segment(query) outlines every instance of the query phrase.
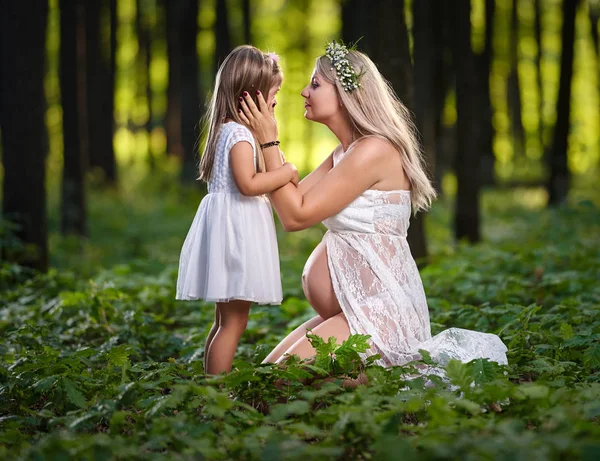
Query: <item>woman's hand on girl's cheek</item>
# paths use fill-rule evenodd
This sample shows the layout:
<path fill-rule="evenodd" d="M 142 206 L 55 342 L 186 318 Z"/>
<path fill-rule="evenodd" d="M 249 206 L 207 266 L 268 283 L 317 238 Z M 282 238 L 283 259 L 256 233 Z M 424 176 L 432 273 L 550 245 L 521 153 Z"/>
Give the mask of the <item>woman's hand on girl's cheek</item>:
<path fill-rule="evenodd" d="M 249 93 L 245 92 L 240 100 L 240 117 L 254 132 L 261 144 L 276 140 L 278 135 L 277 123 L 273 113 L 271 113 L 261 93 L 257 91 L 257 98 L 260 109 L 257 107 Z"/>

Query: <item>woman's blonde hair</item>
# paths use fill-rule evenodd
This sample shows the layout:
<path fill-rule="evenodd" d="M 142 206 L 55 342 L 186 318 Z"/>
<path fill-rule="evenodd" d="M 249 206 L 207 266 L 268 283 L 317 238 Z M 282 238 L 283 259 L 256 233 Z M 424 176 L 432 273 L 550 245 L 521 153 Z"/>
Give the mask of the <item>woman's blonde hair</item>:
<path fill-rule="evenodd" d="M 351 49 L 346 56 L 358 78 L 361 87 L 347 92 L 336 77 L 336 73 L 329 58 L 325 54 L 316 60 L 316 72 L 327 81 L 335 85 L 338 95 L 350 118 L 353 128 L 359 136 L 357 140 L 367 136 L 375 136 L 383 138 L 390 142 L 400 153 L 404 170 L 411 184 L 411 200 L 414 213 L 428 209 L 437 194 L 426 172 L 426 164 L 419 145 L 416 129 L 411 119 L 410 113 L 397 96 L 390 84 L 382 76 L 374 63 L 365 54 Z"/>
<path fill-rule="evenodd" d="M 244 45 L 235 48 L 225 59 L 221 65 L 216 76 L 214 88 L 203 121 L 203 130 L 202 137 L 206 138 L 199 166 L 199 179 L 208 182 L 212 175 L 215 158 L 215 153 L 219 128 L 226 118 L 241 124 L 244 124 L 239 115 L 239 98 L 245 90 L 250 93 L 257 105 L 256 93 L 258 89 L 266 99 L 272 87 L 282 82 L 283 76 L 279 65 L 273 54 L 266 54 L 254 46 Z M 257 158 L 258 162 L 257 167 L 259 171 L 264 171 L 264 157 L 259 144 L 255 137 L 255 145 L 258 152 Z"/>

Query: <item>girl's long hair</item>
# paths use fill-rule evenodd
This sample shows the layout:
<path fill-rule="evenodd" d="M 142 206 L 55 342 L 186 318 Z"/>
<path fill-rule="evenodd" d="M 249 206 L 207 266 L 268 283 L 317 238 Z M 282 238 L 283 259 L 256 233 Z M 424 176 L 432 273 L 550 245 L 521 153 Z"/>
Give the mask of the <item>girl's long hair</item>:
<path fill-rule="evenodd" d="M 350 50 L 346 57 L 359 77 L 360 88 L 346 92 L 337 78 L 329 57 L 323 55 L 316 60 L 316 72 L 327 81 L 335 85 L 340 99 L 348 113 L 354 129 L 360 138 L 367 136 L 375 136 L 386 139 L 395 147 L 400 154 L 405 172 L 411 184 L 411 199 L 414 212 L 428 209 L 437 194 L 426 172 L 426 164 L 420 148 L 415 128 L 408 110 L 399 99 L 390 84 L 382 76 L 374 63 L 364 54 L 355 50 Z"/>
<path fill-rule="evenodd" d="M 203 128 L 201 137 L 205 139 L 204 145 L 199 166 L 199 179 L 207 182 L 211 179 L 215 158 L 215 153 L 219 128 L 226 118 L 241 124 L 245 124 L 239 116 L 239 98 L 245 90 L 251 94 L 256 104 L 256 90 L 260 91 L 266 99 L 270 90 L 274 85 L 281 84 L 283 77 L 279 64 L 271 55 L 264 53 L 256 47 L 248 45 L 244 45 L 236 48 L 227 56 L 221 65 L 216 76 L 214 89 L 210 98 L 206 114 L 202 122 Z M 255 137 L 255 143 L 258 154 L 258 171 L 264 171 L 264 157 L 259 144 Z"/>

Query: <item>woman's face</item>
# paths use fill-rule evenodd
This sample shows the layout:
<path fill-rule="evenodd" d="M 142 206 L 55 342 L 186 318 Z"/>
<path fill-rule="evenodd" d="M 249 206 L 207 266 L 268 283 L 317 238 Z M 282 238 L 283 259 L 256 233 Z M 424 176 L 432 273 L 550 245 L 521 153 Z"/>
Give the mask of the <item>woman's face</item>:
<path fill-rule="evenodd" d="M 325 123 L 339 113 L 340 107 L 339 100 L 335 86 L 327 81 L 315 71 L 312 75 L 310 83 L 302 90 L 301 95 L 305 100 L 305 118 L 316 122 Z"/>

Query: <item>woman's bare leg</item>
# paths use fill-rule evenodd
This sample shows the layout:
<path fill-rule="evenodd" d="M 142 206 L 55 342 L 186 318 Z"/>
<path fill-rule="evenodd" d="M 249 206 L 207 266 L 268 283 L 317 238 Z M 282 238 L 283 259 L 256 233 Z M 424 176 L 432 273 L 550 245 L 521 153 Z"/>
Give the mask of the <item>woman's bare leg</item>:
<path fill-rule="evenodd" d="M 311 305 L 319 315 L 308 321 L 296 329 L 282 340 L 270 354 L 264 359 L 263 363 L 269 363 L 274 362 L 282 357 L 285 352 L 290 348 L 299 340 L 306 336 L 306 329 L 314 329 L 318 326 L 325 320 L 334 316 L 340 313 L 341 309 L 335 295 L 332 284 L 328 266 L 326 246 L 322 241 L 313 251 L 306 263 L 304 269 L 302 276 L 302 283 L 305 296 Z"/>
<path fill-rule="evenodd" d="M 214 322 L 209 333 L 205 344 L 204 355 L 204 368 L 206 371 L 207 365 L 207 358 L 209 349 L 213 339 L 215 335 L 218 330 L 220 321 L 219 318 L 219 310 L 215 304 L 215 310 L 214 315 L 215 317 Z"/>
<path fill-rule="evenodd" d="M 313 329 L 313 333 L 321 337 L 326 341 L 332 336 L 336 338 L 339 345 L 350 336 L 349 326 L 345 314 L 341 313 L 333 317 L 323 321 L 320 325 Z M 308 339 L 304 336 L 299 339 L 295 344 L 286 351 L 286 353 L 276 360 L 276 363 L 280 363 L 286 359 L 285 355 L 297 355 L 302 359 L 309 358 L 315 355 L 315 350 L 310 343 Z"/>
<path fill-rule="evenodd" d="M 206 353 L 206 374 L 214 375 L 230 371 L 239 340 L 247 325 L 249 312 L 251 303 L 248 301 L 233 301 L 226 303 L 217 303 L 217 307 L 219 319 L 219 326 Z"/>
<path fill-rule="evenodd" d="M 299 326 L 284 338 L 269 354 L 263 361 L 262 363 L 272 363 L 279 358 L 301 338 L 305 336 L 308 328 L 312 330 L 322 323 L 324 320 L 320 316 L 316 316 Z"/>

